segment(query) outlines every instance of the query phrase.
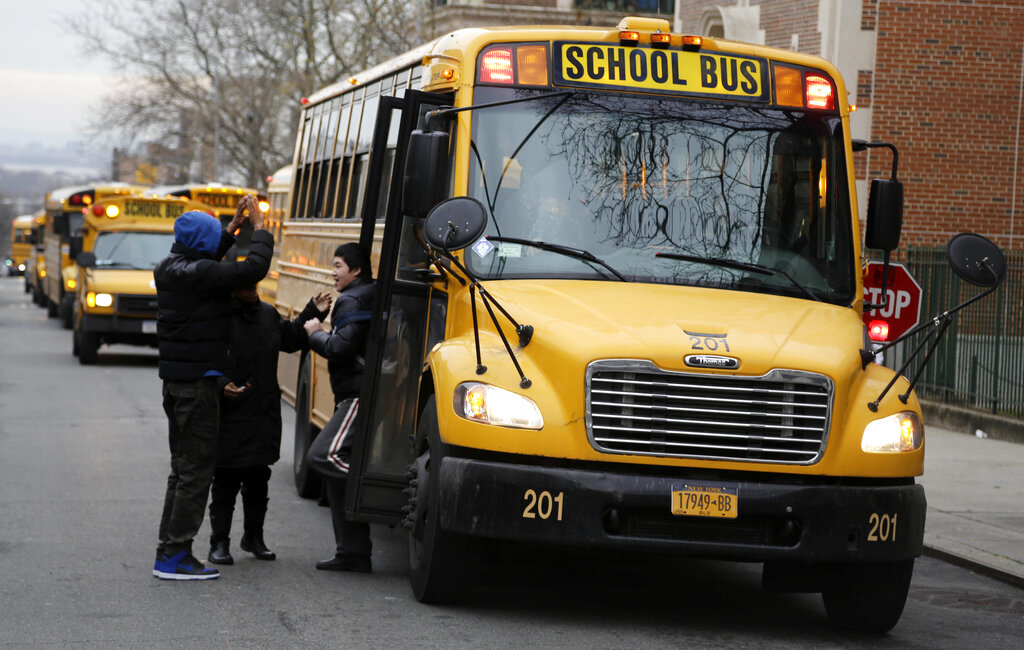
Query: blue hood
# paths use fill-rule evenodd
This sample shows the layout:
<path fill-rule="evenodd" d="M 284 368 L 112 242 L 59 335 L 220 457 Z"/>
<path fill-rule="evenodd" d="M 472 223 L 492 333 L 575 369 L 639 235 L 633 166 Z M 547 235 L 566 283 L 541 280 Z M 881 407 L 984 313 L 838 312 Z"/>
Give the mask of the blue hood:
<path fill-rule="evenodd" d="M 175 241 L 191 249 L 211 255 L 215 254 L 220 244 L 221 238 L 221 224 L 216 218 L 207 213 L 199 211 L 189 211 L 177 218 L 174 224 Z"/>

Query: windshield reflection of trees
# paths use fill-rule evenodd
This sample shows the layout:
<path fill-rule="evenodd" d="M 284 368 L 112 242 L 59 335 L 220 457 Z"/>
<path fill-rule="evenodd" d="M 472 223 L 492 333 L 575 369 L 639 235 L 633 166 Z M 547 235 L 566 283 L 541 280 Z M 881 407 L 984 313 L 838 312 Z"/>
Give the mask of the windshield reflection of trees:
<path fill-rule="evenodd" d="M 174 240 L 174 233 L 113 232 L 98 235 L 94 248 L 97 266 L 143 269 L 153 269 L 169 252 Z"/>
<path fill-rule="evenodd" d="M 656 252 L 671 252 L 707 258 L 736 260 L 776 267 L 790 256 L 808 258 L 797 270 L 812 287 L 835 290 L 850 286 L 849 242 L 834 200 L 826 207 L 826 195 L 817 193 L 829 176 L 838 179 L 843 160 L 832 163 L 837 124 L 807 118 L 800 112 L 630 96 L 601 96 L 578 93 L 476 112 L 470 189 L 491 211 L 488 234 L 538 239 L 586 249 L 612 262 L 618 269 L 640 280 L 721 286 L 737 284 L 737 271 L 718 267 L 654 258 Z M 535 262 L 519 251 L 502 256 L 500 248 L 492 260 L 472 260 L 479 271 L 513 277 L 550 274 L 593 276 L 579 261 L 554 260 L 550 254 Z"/>

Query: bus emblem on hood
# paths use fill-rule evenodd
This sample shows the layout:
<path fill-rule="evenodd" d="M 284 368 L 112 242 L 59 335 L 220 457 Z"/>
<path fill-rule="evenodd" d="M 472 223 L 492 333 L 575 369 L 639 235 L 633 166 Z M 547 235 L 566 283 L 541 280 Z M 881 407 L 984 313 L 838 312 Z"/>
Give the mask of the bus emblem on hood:
<path fill-rule="evenodd" d="M 738 369 L 740 364 L 738 359 L 731 357 L 715 355 L 697 354 L 691 354 L 683 358 L 686 365 L 691 367 L 721 369 Z"/>

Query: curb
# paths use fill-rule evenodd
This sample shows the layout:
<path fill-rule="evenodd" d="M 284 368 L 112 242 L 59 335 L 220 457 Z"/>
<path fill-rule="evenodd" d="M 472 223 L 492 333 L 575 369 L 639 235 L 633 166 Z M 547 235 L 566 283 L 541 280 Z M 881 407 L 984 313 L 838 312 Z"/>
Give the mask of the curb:
<path fill-rule="evenodd" d="M 921 399 L 920 402 L 926 425 L 935 425 L 956 432 L 973 435 L 979 428 L 991 438 L 1016 443 L 1024 443 L 1024 420 L 991 414 L 983 411 L 956 406 L 930 400 Z"/>
<path fill-rule="evenodd" d="M 923 548 L 923 554 L 941 561 L 958 566 L 1018 588 L 1024 590 L 1024 576 L 955 553 L 926 544 Z"/>

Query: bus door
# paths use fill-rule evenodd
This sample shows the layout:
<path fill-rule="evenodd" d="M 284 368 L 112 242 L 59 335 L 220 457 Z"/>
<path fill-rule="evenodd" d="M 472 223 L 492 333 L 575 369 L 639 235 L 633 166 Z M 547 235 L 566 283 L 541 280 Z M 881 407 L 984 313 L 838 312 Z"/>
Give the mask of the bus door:
<path fill-rule="evenodd" d="M 408 90 L 404 98 L 381 97 L 368 166 L 368 179 L 362 211 L 361 244 L 371 251 L 377 217 L 384 215 L 384 228 L 377 274 L 377 296 L 367 344 L 366 363 L 355 431 L 357 435 L 352 454 L 346 500 L 346 512 L 360 520 L 384 523 L 398 523 L 405 517 L 401 509 L 408 504 L 406 473 L 412 460 L 419 383 L 425 351 L 443 337 L 446 296 L 431 292 L 429 263 L 420 244 L 423 218 L 403 216 L 401 203 L 406 153 L 411 131 L 418 128 L 422 115 L 430 109 L 452 104 L 449 96 Z"/>

